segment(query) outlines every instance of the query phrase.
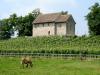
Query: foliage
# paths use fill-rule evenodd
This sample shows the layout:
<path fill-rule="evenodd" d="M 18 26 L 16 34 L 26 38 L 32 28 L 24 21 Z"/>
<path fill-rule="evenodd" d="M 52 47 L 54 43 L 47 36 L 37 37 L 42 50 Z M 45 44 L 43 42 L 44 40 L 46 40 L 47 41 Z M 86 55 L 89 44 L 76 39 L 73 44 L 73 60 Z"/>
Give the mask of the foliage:
<path fill-rule="evenodd" d="M 62 36 L 64 37 L 56 36 L 51 36 L 49 37 L 33 37 L 35 38 L 29 37 L 21 37 L 13 39 L 5 40 L 1 40 L 0 43 L 0 49 L 1 51 L 16 52 L 26 52 L 24 51 L 28 52 L 43 53 L 67 53 L 71 54 L 69 53 L 77 54 L 81 52 L 81 53 L 86 54 L 100 54 L 100 36 L 96 36 L 84 37 L 66 37 Z"/>
<path fill-rule="evenodd" d="M 19 31 L 19 36 L 32 36 L 32 23 L 36 17 L 40 14 L 40 10 L 38 9 L 33 10 L 31 13 L 30 12 L 27 16 L 26 14 L 23 18 L 22 16 L 18 17 L 16 26 Z"/>
<path fill-rule="evenodd" d="M 6 39 L 10 38 L 11 34 L 10 33 L 11 27 L 9 23 L 9 19 L 3 19 L 0 23 L 0 39 Z"/>
<path fill-rule="evenodd" d="M 19 36 L 32 36 L 32 23 L 36 17 L 40 14 L 40 10 L 38 9 L 36 9 L 34 10 L 30 13 L 29 14 L 24 16 L 25 17 L 20 16 L 18 17 L 16 13 L 15 13 L 11 15 L 10 16 L 8 19 L 4 19 L 0 20 L 0 32 L 1 30 L 0 34 L 0 38 L 6 39 L 4 38 L 10 38 L 10 37 L 17 29 L 19 32 Z"/>
<path fill-rule="evenodd" d="M 90 9 L 89 7 L 90 11 L 87 15 L 86 18 L 88 22 L 89 29 L 89 33 L 92 35 L 100 35 L 100 7 L 99 3 L 95 3 Z"/>

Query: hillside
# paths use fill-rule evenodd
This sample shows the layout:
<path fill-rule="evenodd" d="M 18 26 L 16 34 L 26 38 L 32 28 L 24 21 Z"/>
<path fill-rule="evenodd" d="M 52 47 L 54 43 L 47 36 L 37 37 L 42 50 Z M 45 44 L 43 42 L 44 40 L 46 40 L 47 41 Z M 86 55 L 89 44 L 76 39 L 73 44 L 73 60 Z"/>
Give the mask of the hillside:
<path fill-rule="evenodd" d="M 34 38 L 30 37 L 21 37 L 13 39 L 5 40 L 0 40 L 0 51 L 24 51 L 39 52 L 44 52 L 51 53 L 49 52 L 53 53 L 51 52 L 62 53 L 77 53 L 81 52 L 86 53 L 95 53 L 100 54 L 100 36 L 83 37 L 62 37 L 56 36 L 53 36 L 49 37 L 38 37 Z"/>

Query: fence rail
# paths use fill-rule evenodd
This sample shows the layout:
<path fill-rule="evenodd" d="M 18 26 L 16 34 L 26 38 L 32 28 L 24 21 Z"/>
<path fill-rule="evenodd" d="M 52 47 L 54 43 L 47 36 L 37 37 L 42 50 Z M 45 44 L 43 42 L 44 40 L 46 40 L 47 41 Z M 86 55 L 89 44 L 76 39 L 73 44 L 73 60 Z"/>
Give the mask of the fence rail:
<path fill-rule="evenodd" d="M 93 58 L 100 59 L 100 55 L 88 54 L 60 54 L 46 53 L 0 53 L 0 56 L 26 56 L 39 57 L 43 56 L 44 57 L 65 57 L 65 58 L 69 57 L 76 58 L 74 57 L 85 58 Z"/>

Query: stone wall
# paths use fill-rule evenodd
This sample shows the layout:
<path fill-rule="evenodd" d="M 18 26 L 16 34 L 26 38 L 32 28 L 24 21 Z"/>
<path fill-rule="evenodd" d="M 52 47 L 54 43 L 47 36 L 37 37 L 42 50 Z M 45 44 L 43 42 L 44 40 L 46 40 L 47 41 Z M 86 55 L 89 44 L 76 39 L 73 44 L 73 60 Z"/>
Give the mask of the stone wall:
<path fill-rule="evenodd" d="M 75 24 L 72 19 L 71 21 L 72 18 L 71 17 L 68 21 L 67 26 L 67 35 L 70 36 L 74 36 L 75 34 Z"/>
<path fill-rule="evenodd" d="M 67 21 L 69 22 L 61 23 L 55 23 L 57 24 L 53 23 L 49 23 L 39 24 L 34 24 L 33 27 L 33 37 L 38 36 L 44 36 L 57 35 L 64 36 L 62 35 L 73 36 L 75 35 L 75 23 L 74 23 L 72 19 L 71 21 L 71 18 Z M 56 27 L 55 28 L 55 26 L 56 26 Z M 56 33 L 56 34 L 55 35 L 55 33 Z"/>
<path fill-rule="evenodd" d="M 36 36 L 45 36 L 54 35 L 54 23 L 47 23 L 43 24 L 39 24 L 33 25 L 33 37 Z"/>
<path fill-rule="evenodd" d="M 64 36 L 62 35 L 66 35 L 66 23 L 57 23 L 56 26 L 57 26 L 57 30 L 55 31 L 57 31 L 57 35 Z"/>

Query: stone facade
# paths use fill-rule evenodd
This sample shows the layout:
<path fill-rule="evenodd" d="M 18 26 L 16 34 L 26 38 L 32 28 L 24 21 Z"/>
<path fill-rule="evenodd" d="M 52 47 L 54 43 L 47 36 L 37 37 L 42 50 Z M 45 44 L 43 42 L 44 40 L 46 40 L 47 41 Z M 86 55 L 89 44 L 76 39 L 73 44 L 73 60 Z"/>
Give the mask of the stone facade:
<path fill-rule="evenodd" d="M 39 22 L 37 23 L 33 22 L 33 31 L 32 29 L 33 34 L 32 35 L 33 37 L 38 36 L 48 36 L 52 35 L 52 36 L 56 35 L 61 36 L 74 36 L 75 34 L 75 22 L 72 16 L 70 16 L 66 21 L 62 22 L 58 22 L 52 21 L 54 22 L 50 21 L 52 22 L 48 21 L 50 22 Z M 48 19 L 47 17 L 46 21 Z M 44 16 L 45 18 L 45 15 Z M 42 17 L 43 17 L 43 16 L 42 15 Z M 39 18 L 39 17 L 38 16 L 38 18 Z M 57 19 L 57 18 L 56 17 L 56 19 Z"/>
<path fill-rule="evenodd" d="M 54 23 L 45 23 L 43 24 L 37 24 L 33 25 L 33 36 L 45 36 L 54 35 Z"/>

